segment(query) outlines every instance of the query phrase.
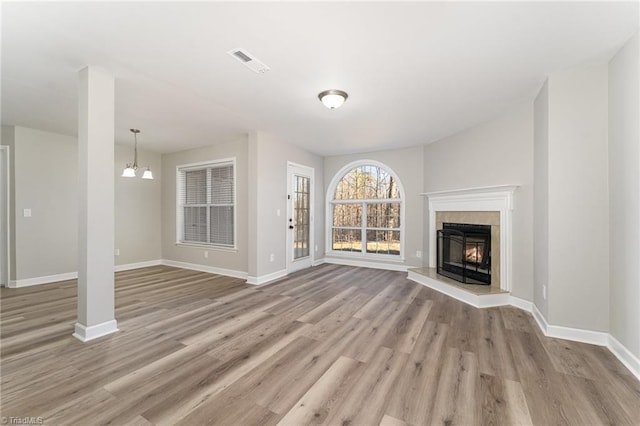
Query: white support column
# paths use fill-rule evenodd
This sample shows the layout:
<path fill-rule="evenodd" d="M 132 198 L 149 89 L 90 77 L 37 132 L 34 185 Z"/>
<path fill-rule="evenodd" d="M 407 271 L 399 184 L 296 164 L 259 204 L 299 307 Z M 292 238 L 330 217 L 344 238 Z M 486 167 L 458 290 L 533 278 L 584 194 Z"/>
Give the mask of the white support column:
<path fill-rule="evenodd" d="M 78 112 L 79 195 L 79 244 L 77 321 L 74 336 L 83 342 L 118 331 L 114 309 L 114 79 L 103 70 L 89 66 L 79 71 Z"/>

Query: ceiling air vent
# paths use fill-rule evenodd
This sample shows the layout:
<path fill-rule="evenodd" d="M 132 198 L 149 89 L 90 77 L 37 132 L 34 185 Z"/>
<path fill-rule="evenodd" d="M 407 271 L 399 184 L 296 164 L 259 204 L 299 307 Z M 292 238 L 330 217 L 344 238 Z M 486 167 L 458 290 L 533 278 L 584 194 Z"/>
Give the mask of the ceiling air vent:
<path fill-rule="evenodd" d="M 234 58 L 242 63 L 247 67 L 253 71 L 257 73 L 264 73 L 270 70 L 270 68 L 244 49 L 233 49 L 227 52 L 227 53 Z"/>

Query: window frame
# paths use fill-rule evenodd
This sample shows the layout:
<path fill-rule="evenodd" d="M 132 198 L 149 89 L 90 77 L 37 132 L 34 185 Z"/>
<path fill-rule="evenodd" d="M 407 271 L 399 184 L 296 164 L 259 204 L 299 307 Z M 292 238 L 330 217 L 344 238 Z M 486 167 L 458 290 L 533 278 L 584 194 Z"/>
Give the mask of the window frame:
<path fill-rule="evenodd" d="M 386 262 L 393 261 L 404 264 L 405 258 L 405 192 L 401 181 L 396 173 L 388 166 L 381 162 L 373 160 L 358 160 L 345 165 L 334 175 L 328 187 L 326 198 L 326 254 L 335 257 L 370 260 L 382 260 Z M 400 198 L 386 199 L 367 199 L 335 200 L 335 192 L 339 183 L 346 175 L 354 169 L 363 166 L 371 166 L 381 168 L 393 178 L 397 185 Z M 371 204 L 386 204 L 393 203 L 400 204 L 400 228 L 367 228 L 367 206 Z M 391 230 L 400 232 L 400 255 L 373 253 L 367 252 L 366 231 Z M 362 222 L 360 226 L 333 227 L 333 213 L 335 204 L 362 204 Z M 361 251 L 351 251 L 333 250 L 333 229 L 352 229 L 361 231 L 362 245 Z"/>
<path fill-rule="evenodd" d="M 176 222 L 175 242 L 176 246 L 196 247 L 213 250 L 237 252 L 237 166 L 236 157 L 226 158 L 208 161 L 177 165 L 176 168 Z M 184 217 L 184 209 L 185 205 L 181 204 L 181 174 L 187 171 L 193 171 L 224 166 L 232 166 L 233 185 L 233 189 L 232 193 L 233 197 L 233 245 L 214 243 L 187 241 L 182 241 L 183 237 Z M 220 204 L 207 203 L 202 205 L 209 211 L 211 207 L 220 206 Z M 209 181 L 207 184 L 207 201 L 209 201 L 210 193 Z M 210 223 L 210 219 L 207 213 L 207 229 L 209 229 Z"/>

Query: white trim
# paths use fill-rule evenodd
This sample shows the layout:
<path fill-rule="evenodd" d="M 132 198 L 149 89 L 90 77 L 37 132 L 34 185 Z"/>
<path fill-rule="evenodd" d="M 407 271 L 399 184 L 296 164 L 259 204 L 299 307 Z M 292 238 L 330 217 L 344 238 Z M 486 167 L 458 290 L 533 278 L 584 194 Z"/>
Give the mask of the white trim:
<path fill-rule="evenodd" d="M 117 321 L 115 319 L 91 326 L 85 326 L 79 323 L 75 323 L 75 331 L 72 335 L 80 341 L 85 342 L 101 337 L 111 334 L 118 331 L 117 325 Z"/>
<path fill-rule="evenodd" d="M 204 250 L 209 251 L 213 251 L 228 252 L 237 253 L 239 250 L 236 248 L 217 245 L 205 244 L 191 243 L 187 243 L 176 241 L 174 244 L 179 247 L 195 248 Z"/>
<path fill-rule="evenodd" d="M 248 276 L 246 283 L 252 285 L 261 285 L 286 277 L 288 273 L 286 269 L 282 269 L 273 273 L 257 277 L 253 276 Z"/>
<path fill-rule="evenodd" d="M 506 291 L 511 291 L 512 273 L 512 223 L 513 195 L 518 186 L 514 185 L 503 185 L 499 186 L 485 187 L 426 193 L 420 194 L 428 197 L 429 229 L 429 268 L 436 268 L 436 212 L 441 211 L 498 211 L 500 215 L 500 287 Z"/>
<path fill-rule="evenodd" d="M 541 330 L 546 337 L 547 333 L 548 324 L 543 314 L 539 311 L 538 307 L 534 304 L 532 304 L 532 310 L 530 311 L 536 322 Z"/>
<path fill-rule="evenodd" d="M 539 327 L 545 336 L 550 337 L 574 341 L 602 346 L 607 346 L 610 335 L 606 332 L 595 331 L 555 325 L 549 324 L 543 314 L 538 309 L 536 305 L 532 303 L 532 308 L 531 312 Z"/>
<path fill-rule="evenodd" d="M 511 295 L 509 301 L 509 305 L 513 306 L 528 312 L 532 312 L 533 306 L 534 306 L 532 302 Z"/>
<path fill-rule="evenodd" d="M 389 262 L 393 264 L 404 263 L 406 259 L 402 257 L 396 255 L 378 254 L 370 254 L 364 255 L 360 252 L 342 251 L 335 251 L 329 250 L 327 255 L 335 258 L 339 258 L 347 260 L 351 259 L 356 262 L 359 261 L 369 261 L 375 263 Z"/>
<path fill-rule="evenodd" d="M 6 282 L 2 284 L 0 276 L 0 285 L 6 285 L 7 287 L 11 287 L 11 244 L 11 190 L 10 182 L 11 178 L 10 167 L 10 147 L 6 145 L 1 145 L 0 150 L 5 151 L 5 161 L 1 168 L 4 172 L 4 176 L 2 178 L 6 180 L 5 190 L 6 192 L 6 224 L 0 224 L 0 226 L 6 226 Z"/>
<path fill-rule="evenodd" d="M 504 293 L 505 297 L 501 295 L 486 295 L 478 296 L 413 271 L 409 271 L 407 278 L 468 304 L 478 308 L 484 308 L 509 305 L 531 313 L 544 336 L 608 347 L 609 351 L 640 381 L 640 359 L 614 337 L 610 333 L 553 325 L 548 324 L 544 316 L 535 304 L 526 300 Z"/>
<path fill-rule="evenodd" d="M 342 258 L 329 257 L 325 257 L 324 263 L 340 265 L 359 267 L 397 271 L 405 272 L 408 270 L 408 266 L 404 264 L 396 263 L 398 264 L 377 262 L 370 260 L 362 260 Z"/>
<path fill-rule="evenodd" d="M 326 259 L 323 257 L 324 258 L 317 259 L 313 262 L 312 266 L 318 266 L 323 264 L 326 263 Z"/>
<path fill-rule="evenodd" d="M 608 339 L 608 333 L 576 328 L 552 325 L 548 325 L 546 336 L 555 338 L 559 338 L 574 341 L 602 346 L 606 346 Z"/>
<path fill-rule="evenodd" d="M 310 180 L 309 197 L 309 254 L 308 258 L 297 260 L 293 258 L 294 254 L 293 245 L 293 233 L 288 227 L 290 224 L 287 219 L 287 224 L 285 228 L 286 254 L 286 269 L 289 273 L 312 266 L 314 262 L 315 254 L 314 248 L 315 246 L 315 186 L 315 168 L 290 161 L 287 161 L 287 185 L 285 193 L 285 197 L 287 202 L 286 213 L 289 219 L 293 217 L 293 208 L 292 183 L 291 179 L 292 175 L 300 175 L 308 177 Z"/>
<path fill-rule="evenodd" d="M 478 187 L 459 189 L 455 190 L 435 191 L 426 193 L 422 193 L 419 195 L 436 198 L 439 197 L 452 197 L 455 199 L 468 195 L 485 195 L 498 192 L 509 192 L 513 193 L 520 185 L 497 185 L 495 186 Z"/>
<path fill-rule="evenodd" d="M 115 272 L 125 271 L 129 270 L 142 268 L 162 265 L 162 260 L 158 259 L 156 260 L 146 261 L 134 263 L 124 264 L 115 266 Z"/>
<path fill-rule="evenodd" d="M 606 346 L 620 361 L 623 365 L 633 373 L 638 380 L 640 380 L 640 359 L 637 357 L 622 344 L 613 336 L 609 334 Z"/>
<path fill-rule="evenodd" d="M 478 295 L 474 294 L 459 288 L 421 274 L 409 270 L 407 278 L 418 283 L 461 301 L 477 308 L 483 308 L 510 305 L 510 293 L 505 293 Z"/>
<path fill-rule="evenodd" d="M 18 288 L 31 286 L 51 283 L 69 280 L 73 279 L 77 279 L 77 272 L 70 272 L 66 273 L 52 275 L 36 277 L 24 279 L 14 280 L 9 280 L 9 288 Z"/>
<path fill-rule="evenodd" d="M 356 256 L 364 261 L 369 260 L 373 263 L 391 257 L 404 262 L 405 244 L 405 204 L 406 196 L 402 182 L 397 174 L 391 167 L 379 161 L 368 159 L 364 159 L 351 162 L 342 167 L 333 177 L 328 186 L 326 195 L 325 234 L 326 253 L 331 256 L 339 257 L 348 256 Z M 400 195 L 400 199 L 393 199 L 393 201 L 401 205 L 400 212 L 400 254 L 397 256 L 372 254 L 364 252 L 359 253 L 355 252 L 345 252 L 332 250 L 333 209 L 332 208 L 336 186 L 346 173 L 357 167 L 366 165 L 370 165 L 382 168 L 395 179 Z M 377 201 L 383 203 L 389 201 L 385 199 L 378 200 L 344 200 L 348 203 L 364 203 Z M 366 226 L 366 215 L 363 213 L 365 224 L 355 229 L 361 229 Z M 340 263 L 347 265 L 361 266 L 353 263 Z M 396 270 L 407 270 L 406 269 L 393 269 Z M 363 246 L 363 250 L 367 248 Z"/>
<path fill-rule="evenodd" d="M 237 165 L 236 156 L 227 158 L 201 162 L 178 165 L 176 166 L 175 197 L 176 218 L 175 225 L 176 245 L 192 245 L 206 250 L 223 249 L 221 250 L 237 251 L 238 247 L 237 238 L 237 212 L 238 208 L 237 193 Z M 228 164 L 229 162 L 233 168 L 233 211 L 234 215 L 233 220 L 233 246 L 226 246 L 215 244 L 184 242 L 180 241 L 184 218 L 184 213 L 181 207 L 180 200 L 180 179 L 181 173 L 190 169 L 196 170 L 206 168 L 209 166 L 215 167 L 216 164 Z"/>
<path fill-rule="evenodd" d="M 65 273 L 17 280 L 10 280 L 8 287 L 11 288 L 19 288 L 37 285 L 47 284 L 75 279 L 77 279 L 77 271 Z M 149 261 L 119 265 L 114 266 L 114 272 L 124 271 L 134 269 L 162 265 L 163 260 L 154 260 Z"/>
<path fill-rule="evenodd" d="M 162 265 L 175 267 L 203 272 L 211 273 L 235 278 L 244 279 L 246 280 L 248 276 L 246 272 L 239 271 L 215 267 L 204 265 L 188 263 L 184 262 L 165 259 L 162 259 Z"/>
<path fill-rule="evenodd" d="M 247 274 L 244 272 L 233 270 L 189 263 L 164 259 L 147 261 L 114 266 L 114 272 L 118 272 L 147 267 L 163 265 L 204 272 L 212 273 L 242 279 L 247 279 Z M 37 277 L 19 280 L 9 280 L 9 288 L 17 288 L 45 284 L 74 279 L 77 279 L 77 272 L 70 272 L 68 273 L 58 274 L 54 275 Z"/>

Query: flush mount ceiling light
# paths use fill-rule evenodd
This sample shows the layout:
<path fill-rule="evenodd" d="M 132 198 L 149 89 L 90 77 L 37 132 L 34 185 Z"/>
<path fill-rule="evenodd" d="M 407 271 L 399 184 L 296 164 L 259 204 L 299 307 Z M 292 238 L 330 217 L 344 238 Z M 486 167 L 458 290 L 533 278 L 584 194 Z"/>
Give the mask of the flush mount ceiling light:
<path fill-rule="evenodd" d="M 335 109 L 341 106 L 345 102 L 348 97 L 347 93 L 341 90 L 330 89 L 332 90 L 326 90 L 320 93 L 319 93 L 318 97 L 325 106 L 330 109 Z"/>
<path fill-rule="evenodd" d="M 137 136 L 140 130 L 136 129 L 129 129 L 134 135 L 134 159 L 133 163 L 127 163 L 125 168 L 121 176 L 124 177 L 135 177 L 138 168 L 137 159 Z M 153 179 L 152 173 L 149 167 L 147 167 L 143 174 L 141 179 Z"/>

